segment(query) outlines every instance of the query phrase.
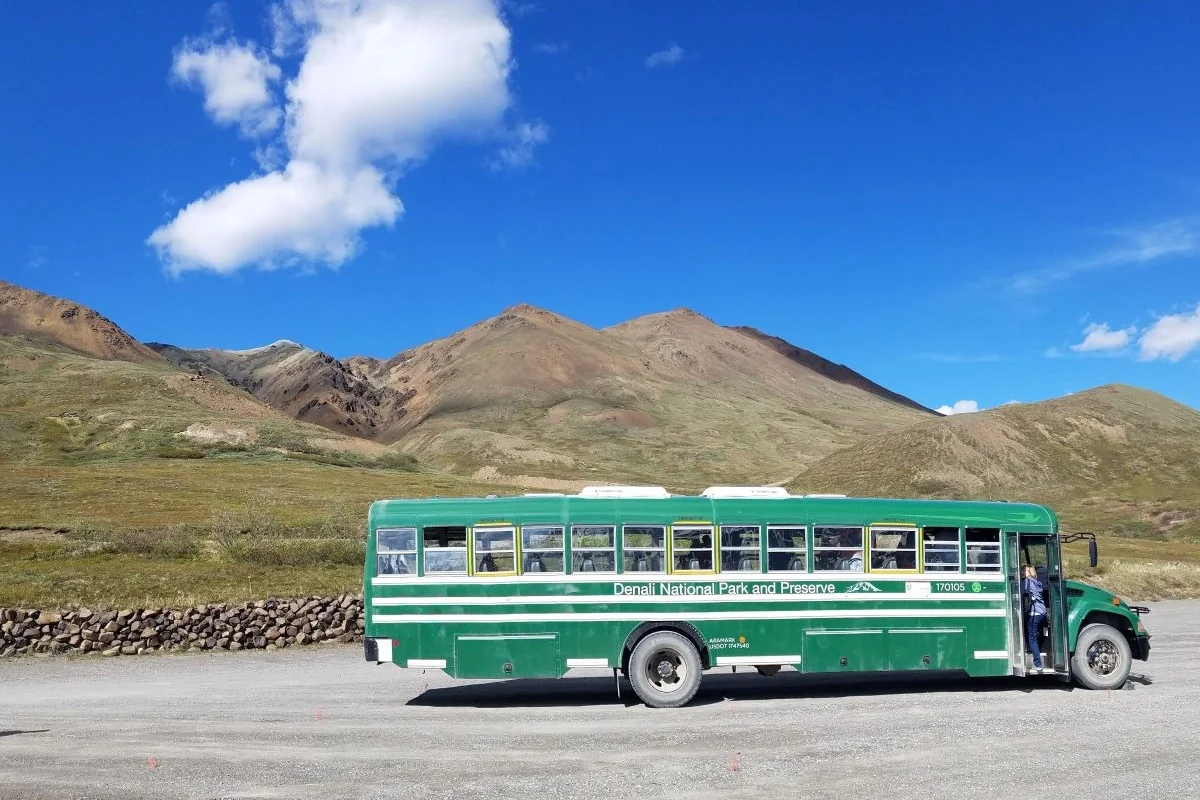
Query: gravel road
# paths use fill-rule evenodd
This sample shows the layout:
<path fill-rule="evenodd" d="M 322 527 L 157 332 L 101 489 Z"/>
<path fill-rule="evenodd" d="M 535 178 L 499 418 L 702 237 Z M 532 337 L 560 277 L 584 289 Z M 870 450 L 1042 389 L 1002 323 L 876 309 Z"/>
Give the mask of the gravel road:
<path fill-rule="evenodd" d="M 627 685 L 617 701 L 611 675 L 593 670 L 562 681 L 454 682 L 441 674 L 365 664 L 358 647 L 328 646 L 276 652 L 165 655 L 114 659 L 25 658 L 0 661 L 0 798 L 343 798 L 747 797 L 932 798 L 1081 796 L 1195 798 L 1200 773 L 1200 602 L 1155 603 L 1147 622 L 1154 635 L 1150 662 L 1134 662 L 1137 679 L 1121 692 L 1070 691 L 1052 678 L 849 682 L 781 674 L 771 679 L 721 670 L 708 673 L 694 704 L 679 710 L 650 710 L 636 703 Z"/>

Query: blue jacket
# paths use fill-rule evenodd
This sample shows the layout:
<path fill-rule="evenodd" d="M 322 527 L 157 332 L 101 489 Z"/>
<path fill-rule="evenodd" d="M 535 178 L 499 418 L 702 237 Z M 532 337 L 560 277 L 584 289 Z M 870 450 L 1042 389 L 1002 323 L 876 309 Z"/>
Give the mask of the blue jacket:
<path fill-rule="evenodd" d="M 1032 597 L 1032 605 L 1030 615 L 1035 616 L 1040 615 L 1045 616 L 1047 613 L 1047 609 L 1043 599 L 1043 584 L 1036 578 L 1025 578 L 1022 583 L 1022 591 Z"/>

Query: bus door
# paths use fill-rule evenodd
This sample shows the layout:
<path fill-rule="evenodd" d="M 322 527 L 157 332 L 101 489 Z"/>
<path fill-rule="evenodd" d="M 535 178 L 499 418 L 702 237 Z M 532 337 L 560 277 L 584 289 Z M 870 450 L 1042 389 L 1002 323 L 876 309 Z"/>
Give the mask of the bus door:
<path fill-rule="evenodd" d="M 1041 582 L 1046 590 L 1047 620 L 1049 624 L 1049 637 L 1039 639 L 1039 646 L 1042 651 L 1044 666 L 1053 667 L 1058 674 L 1068 672 L 1067 627 L 1068 606 L 1064 583 L 1058 534 L 1035 534 L 1023 533 L 1019 535 L 1021 563 L 1033 565 Z"/>
<path fill-rule="evenodd" d="M 1023 656 L 1025 649 L 1025 621 L 1022 614 L 1021 571 L 1022 566 L 1020 545 L 1018 535 L 1005 530 L 1002 537 L 1004 551 L 1003 558 L 1006 579 L 1005 581 L 1009 618 L 1008 622 L 1009 662 L 1014 675 L 1022 676 L 1026 674 L 1026 662 Z"/>

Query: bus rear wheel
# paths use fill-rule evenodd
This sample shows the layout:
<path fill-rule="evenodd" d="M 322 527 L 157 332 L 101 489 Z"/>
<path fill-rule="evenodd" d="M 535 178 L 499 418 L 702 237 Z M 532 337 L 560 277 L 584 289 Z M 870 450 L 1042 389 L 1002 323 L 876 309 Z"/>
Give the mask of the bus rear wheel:
<path fill-rule="evenodd" d="M 631 653 L 628 665 L 628 677 L 638 697 L 648 706 L 658 708 L 676 708 L 684 705 L 692 699 L 700 685 L 702 667 L 699 655 L 693 643 L 683 635 L 670 631 L 659 631 L 650 634 L 641 639 Z"/>
<path fill-rule="evenodd" d="M 1123 634 L 1107 624 L 1095 623 L 1085 627 L 1079 634 L 1075 651 L 1072 657 L 1072 672 L 1077 682 L 1089 689 L 1118 689 L 1126 683 L 1131 667 L 1131 650 L 1128 642 Z"/>

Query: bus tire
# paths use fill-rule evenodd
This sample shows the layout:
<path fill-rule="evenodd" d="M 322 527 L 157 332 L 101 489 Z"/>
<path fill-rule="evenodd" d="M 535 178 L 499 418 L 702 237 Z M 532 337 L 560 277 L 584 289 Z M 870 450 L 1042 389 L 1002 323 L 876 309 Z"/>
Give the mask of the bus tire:
<path fill-rule="evenodd" d="M 1121 688 L 1127 680 L 1131 667 L 1131 650 L 1124 634 L 1107 624 L 1095 623 L 1087 626 L 1079 633 L 1075 651 L 1072 655 L 1072 672 L 1076 682 L 1086 688 L 1096 690 Z"/>
<path fill-rule="evenodd" d="M 672 631 L 663 630 L 648 634 L 640 640 L 631 653 L 628 668 L 628 677 L 637 695 L 647 706 L 657 708 L 674 708 L 683 706 L 692 699 L 700 685 L 702 669 L 700 657 L 694 645 L 687 637 Z"/>

